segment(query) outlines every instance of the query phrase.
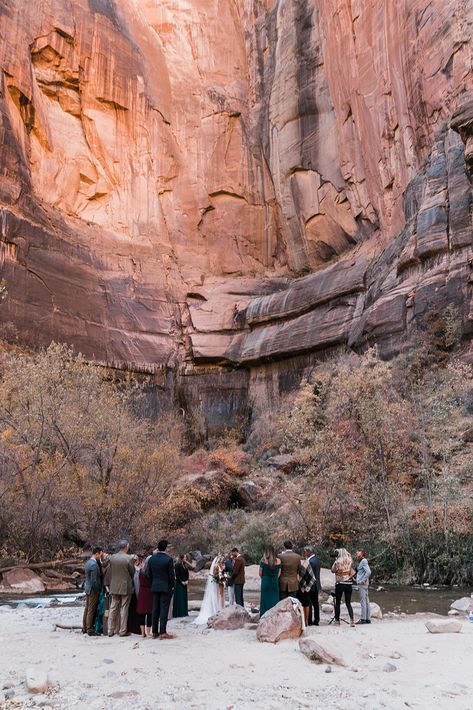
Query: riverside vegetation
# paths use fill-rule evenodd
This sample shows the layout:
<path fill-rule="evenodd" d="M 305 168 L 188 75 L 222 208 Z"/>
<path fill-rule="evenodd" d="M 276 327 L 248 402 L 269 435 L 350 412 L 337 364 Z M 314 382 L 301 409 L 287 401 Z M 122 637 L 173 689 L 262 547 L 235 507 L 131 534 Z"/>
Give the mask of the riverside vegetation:
<path fill-rule="evenodd" d="M 377 579 L 458 584 L 473 582 L 473 454 L 473 368 L 462 360 L 454 318 L 451 312 L 433 316 L 423 338 L 414 347 L 387 363 L 379 360 L 374 350 L 361 355 L 343 354 L 314 368 L 299 387 L 281 403 L 279 411 L 254 415 L 241 431 L 227 432 L 223 439 L 203 444 L 195 435 L 196 424 L 171 411 L 154 418 L 143 414 L 139 385 L 111 383 L 103 371 L 88 364 L 65 346 L 55 344 L 35 354 L 4 344 L 0 388 L 0 556 L 38 560 L 67 553 L 77 545 L 114 543 L 117 534 L 129 536 L 135 548 L 145 547 L 165 533 L 183 549 L 196 546 L 210 553 L 231 537 L 241 547 L 248 561 L 257 561 L 267 540 L 289 535 L 295 539 L 314 541 L 327 562 L 333 546 L 360 544 L 369 550 Z M 263 493 L 250 504 L 244 504 L 237 491 L 249 479 Z M 268 466 L 268 459 L 279 453 L 287 454 L 284 470 Z"/>

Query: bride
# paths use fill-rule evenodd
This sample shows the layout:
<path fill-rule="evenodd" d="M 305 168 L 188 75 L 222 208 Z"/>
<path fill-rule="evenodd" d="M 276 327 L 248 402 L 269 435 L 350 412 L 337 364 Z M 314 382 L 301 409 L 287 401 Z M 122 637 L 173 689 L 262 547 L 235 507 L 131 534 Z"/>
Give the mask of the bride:
<path fill-rule="evenodd" d="M 217 613 L 223 608 L 224 604 L 222 600 L 222 591 L 224 588 L 224 581 L 221 562 L 221 556 L 216 556 L 212 562 L 210 568 L 200 612 L 194 623 L 199 625 L 206 624 L 209 618 Z"/>

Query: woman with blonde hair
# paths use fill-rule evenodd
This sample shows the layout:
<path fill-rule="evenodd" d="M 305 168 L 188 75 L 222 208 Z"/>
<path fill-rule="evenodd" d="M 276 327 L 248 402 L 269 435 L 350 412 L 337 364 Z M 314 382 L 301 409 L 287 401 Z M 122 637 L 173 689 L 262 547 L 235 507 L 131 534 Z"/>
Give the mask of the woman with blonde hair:
<path fill-rule="evenodd" d="M 353 586 L 353 577 L 355 574 L 352 557 L 348 551 L 344 548 L 336 549 L 336 559 L 332 567 L 332 571 L 335 575 L 336 580 L 335 589 L 335 623 L 340 625 L 340 609 L 342 596 L 344 595 L 345 603 L 350 619 L 350 626 L 355 627 L 353 612 L 351 601 Z"/>

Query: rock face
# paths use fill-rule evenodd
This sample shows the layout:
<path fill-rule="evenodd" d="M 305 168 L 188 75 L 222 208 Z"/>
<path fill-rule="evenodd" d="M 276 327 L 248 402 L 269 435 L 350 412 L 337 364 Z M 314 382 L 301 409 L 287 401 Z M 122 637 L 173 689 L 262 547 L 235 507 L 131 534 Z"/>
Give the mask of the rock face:
<path fill-rule="evenodd" d="M 263 615 L 259 621 L 256 636 L 257 640 L 262 642 L 277 643 L 279 640 L 300 638 L 302 632 L 301 614 L 295 608 L 290 597 L 281 601 Z"/>
<path fill-rule="evenodd" d="M 145 0 L 55 0 L 37 5 L 26 0 L 6 0 L 0 9 L 2 88 L 0 95 L 0 260 L 10 295 L 0 310 L 1 320 L 15 323 L 21 341 L 37 345 L 56 340 L 68 342 L 94 362 L 151 373 L 156 387 L 207 413 L 209 429 L 241 417 L 249 397 L 268 401 L 294 382 L 294 370 L 301 372 L 319 352 L 347 345 L 355 349 L 377 342 L 383 354 L 390 355 L 421 325 L 427 310 L 456 304 L 466 337 L 472 333 L 472 274 L 471 175 L 473 168 L 472 32 L 473 8 L 460 0 L 368 0 L 361 2 L 298 0 L 208 0 L 163 0 L 158 6 Z"/>
<path fill-rule="evenodd" d="M 21 594 L 34 594 L 46 592 L 46 588 L 39 576 L 29 569 L 18 567 L 8 572 L 4 573 L 0 586 L 0 593 Z"/>
<path fill-rule="evenodd" d="M 218 630 L 232 630 L 244 628 L 245 624 L 249 623 L 251 618 L 249 613 L 242 607 L 236 604 L 231 606 L 226 607 L 220 611 L 214 616 L 209 619 L 207 623 L 208 627 Z"/>

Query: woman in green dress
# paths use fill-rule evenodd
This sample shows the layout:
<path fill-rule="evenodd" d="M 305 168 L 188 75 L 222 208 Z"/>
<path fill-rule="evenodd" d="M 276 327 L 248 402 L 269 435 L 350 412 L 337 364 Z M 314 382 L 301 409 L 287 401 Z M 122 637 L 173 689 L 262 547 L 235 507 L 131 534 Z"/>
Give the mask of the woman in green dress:
<path fill-rule="evenodd" d="M 261 578 L 260 613 L 260 617 L 279 602 L 279 577 L 281 573 L 281 561 L 276 555 L 274 547 L 270 544 L 266 549 L 265 553 L 260 563 L 259 574 Z"/>
<path fill-rule="evenodd" d="M 188 616 L 188 588 L 189 572 L 186 563 L 186 555 L 180 555 L 175 565 L 175 576 L 176 578 L 173 599 L 173 617 L 175 618 Z"/>

